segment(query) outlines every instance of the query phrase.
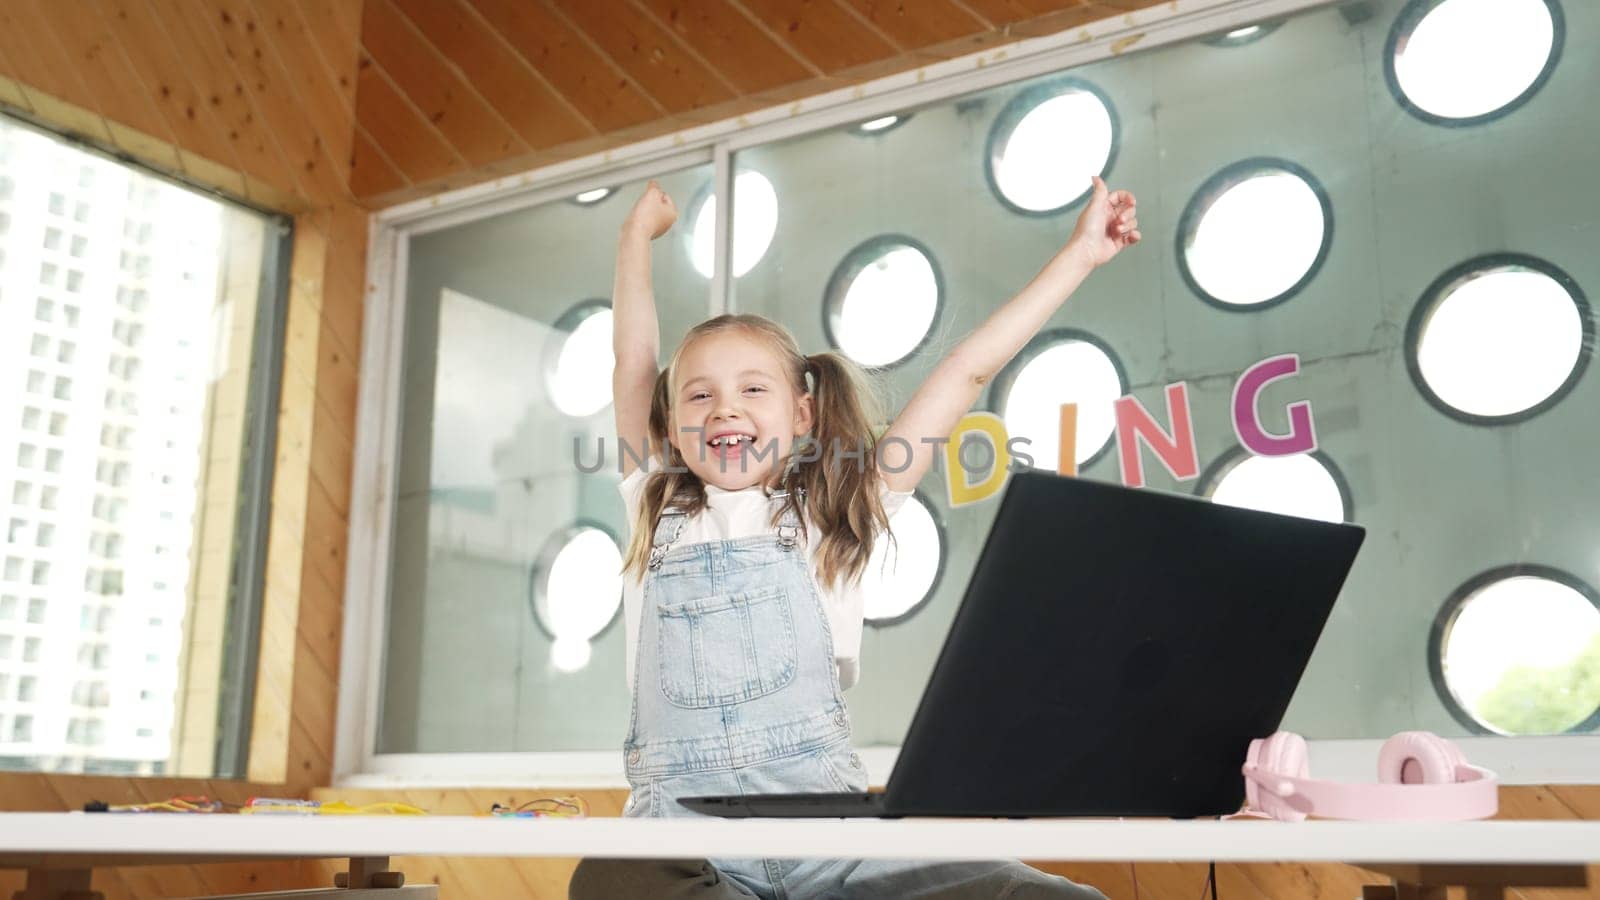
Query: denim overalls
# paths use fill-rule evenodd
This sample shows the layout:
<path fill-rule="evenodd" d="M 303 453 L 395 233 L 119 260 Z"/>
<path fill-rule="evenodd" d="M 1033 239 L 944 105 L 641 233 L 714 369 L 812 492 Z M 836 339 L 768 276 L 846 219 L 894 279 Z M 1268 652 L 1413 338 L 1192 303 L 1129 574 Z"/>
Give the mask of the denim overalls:
<path fill-rule="evenodd" d="M 813 579 L 798 517 L 789 508 L 783 511 L 775 534 L 674 546 L 687 516 L 669 507 L 656 525 L 644 584 L 630 725 L 623 749 L 631 791 L 624 817 L 691 817 L 699 815 L 676 803 L 677 797 L 716 794 L 866 791 L 869 781 L 859 758 L 850 748 L 850 719 L 839 687 L 830 627 Z M 913 896 L 937 883 L 973 885 L 976 896 L 996 896 L 1023 884 L 1061 884 L 1071 889 L 1048 896 L 1098 897 L 1102 895 L 1016 863 L 963 863 L 940 865 L 899 861 L 712 859 L 720 872 L 765 900 L 786 900 L 825 896 Z M 769 502 L 781 509 L 788 494 L 778 491 Z"/>
<path fill-rule="evenodd" d="M 631 792 L 625 816 L 684 817 L 699 815 L 677 804 L 676 797 L 712 794 L 866 791 L 867 775 L 849 746 L 850 721 L 838 684 L 831 633 L 809 570 L 799 521 L 793 510 L 784 510 L 775 535 L 673 546 L 687 518 L 679 509 L 668 508 L 656 526 L 644 585 L 631 720 L 624 751 Z M 712 860 L 720 870 L 763 896 L 787 896 L 779 887 L 803 861 Z M 781 507 L 788 494 L 779 491 L 769 501 Z"/>

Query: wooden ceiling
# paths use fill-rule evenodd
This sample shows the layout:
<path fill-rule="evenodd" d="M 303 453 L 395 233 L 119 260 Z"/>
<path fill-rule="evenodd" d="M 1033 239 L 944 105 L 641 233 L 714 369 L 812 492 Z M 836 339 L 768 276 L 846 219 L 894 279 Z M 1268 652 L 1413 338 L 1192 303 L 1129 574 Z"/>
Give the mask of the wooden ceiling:
<path fill-rule="evenodd" d="M 0 92 L 0 102 L 55 127 L 230 193 L 279 210 L 295 212 L 348 198 L 356 61 L 362 12 L 360 0 L 0 0 L 0 76 L 16 85 Z"/>
<path fill-rule="evenodd" d="M 91 0 L 0 0 L 0 102 L 163 167 L 275 208 L 296 211 L 339 199 L 376 208 L 797 100 L 1029 37 L 1065 31 L 1160 4 L 1167 0 Z"/>
<path fill-rule="evenodd" d="M 1053 33 L 1156 5 L 1159 0 L 579 0 L 364 0 L 350 188 L 362 205 L 378 207 L 839 88 L 1029 36 Z"/>

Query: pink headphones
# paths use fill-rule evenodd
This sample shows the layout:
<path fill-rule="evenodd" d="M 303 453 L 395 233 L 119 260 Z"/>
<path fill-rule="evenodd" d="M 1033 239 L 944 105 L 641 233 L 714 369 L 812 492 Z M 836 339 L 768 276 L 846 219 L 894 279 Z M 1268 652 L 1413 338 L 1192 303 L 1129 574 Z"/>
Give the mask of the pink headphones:
<path fill-rule="evenodd" d="M 1337 819 L 1405 821 L 1450 821 L 1492 817 L 1498 810 L 1498 780 L 1494 772 L 1468 764 L 1456 744 L 1429 732 L 1413 731 L 1398 733 L 1383 744 L 1378 757 L 1378 783 L 1348 784 L 1310 778 L 1306 739 L 1297 734 L 1280 731 L 1267 738 L 1252 740 L 1243 769 L 1246 791 L 1246 813 L 1289 821 L 1302 821 L 1308 814 Z"/>

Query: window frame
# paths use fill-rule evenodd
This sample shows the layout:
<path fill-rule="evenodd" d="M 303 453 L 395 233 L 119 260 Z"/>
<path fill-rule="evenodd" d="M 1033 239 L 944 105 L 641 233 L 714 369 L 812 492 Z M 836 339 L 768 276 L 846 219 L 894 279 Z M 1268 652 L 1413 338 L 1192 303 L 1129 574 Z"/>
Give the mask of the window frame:
<path fill-rule="evenodd" d="M 67 149 L 91 155 L 132 173 L 263 218 L 262 252 L 243 426 L 242 453 L 233 531 L 235 580 L 224 613 L 226 624 L 216 729 L 218 738 L 210 779 L 242 779 L 247 773 L 257 675 L 277 440 L 277 429 L 288 336 L 287 323 L 291 289 L 290 262 L 295 232 L 295 217 L 163 170 L 11 108 L 0 111 L 8 126 L 31 131 Z M 80 303 L 35 295 L 33 322 L 61 322 L 77 328 Z M 84 224 L 89 207 L 81 200 L 69 212 L 64 194 L 51 193 L 48 202 L 60 198 L 62 209 L 46 213 L 46 221 L 69 235 L 83 230 L 66 223 Z M 66 266 L 49 263 L 56 271 L 81 272 L 70 266 L 82 261 L 62 253 Z M 77 362 L 59 363 L 71 373 Z M 147 184 L 143 189 L 147 197 L 153 189 Z M 83 774 L 94 774 L 92 764 Z"/>
<path fill-rule="evenodd" d="M 736 152 L 807 134 L 848 127 L 883 115 L 916 113 L 917 108 L 1113 57 L 1126 40 L 1138 36 L 1140 50 L 1200 38 L 1325 5 L 1325 0 L 1220 0 L 1204 7 L 1173 10 L 1169 5 L 940 62 L 793 103 L 779 105 L 391 207 L 373 214 L 369 243 L 347 567 L 333 787 L 354 789 L 480 783 L 550 787 L 627 787 L 620 750 L 507 753 L 376 753 L 397 470 L 409 242 L 415 236 L 537 205 L 568 201 L 580 193 L 712 163 L 712 189 L 720 198 L 731 195 Z M 1469 738 L 1456 742 L 1476 762 L 1505 772 L 1505 783 L 1600 783 L 1600 736 L 1556 739 Z M 1381 740 L 1313 740 L 1322 770 L 1334 777 L 1367 778 Z M 714 275 L 708 280 L 707 317 L 734 310 L 730 216 L 718 216 Z M 860 752 L 875 783 L 881 783 L 897 758 L 898 747 L 863 747 Z M 698 196 L 682 208 L 681 227 L 698 207 Z M 1114 439 L 1086 464 L 1103 458 Z"/>

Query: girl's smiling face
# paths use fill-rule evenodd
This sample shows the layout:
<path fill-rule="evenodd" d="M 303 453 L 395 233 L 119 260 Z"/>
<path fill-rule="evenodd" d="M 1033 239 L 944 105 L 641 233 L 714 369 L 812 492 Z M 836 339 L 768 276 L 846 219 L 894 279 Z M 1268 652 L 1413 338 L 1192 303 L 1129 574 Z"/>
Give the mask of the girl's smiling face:
<path fill-rule="evenodd" d="M 671 388 L 671 433 L 668 439 L 685 460 L 685 465 L 704 482 L 726 490 L 747 488 L 780 471 L 796 439 L 810 431 L 813 416 L 812 395 L 796 392 L 782 357 L 762 340 L 736 328 L 700 337 L 682 350 L 674 370 Z"/>

